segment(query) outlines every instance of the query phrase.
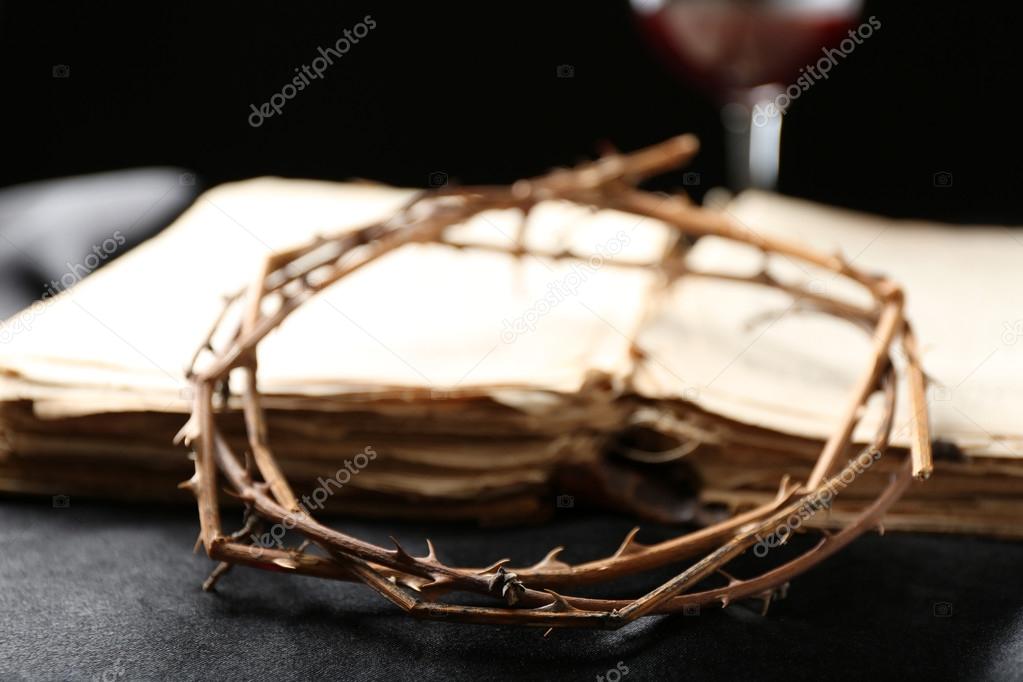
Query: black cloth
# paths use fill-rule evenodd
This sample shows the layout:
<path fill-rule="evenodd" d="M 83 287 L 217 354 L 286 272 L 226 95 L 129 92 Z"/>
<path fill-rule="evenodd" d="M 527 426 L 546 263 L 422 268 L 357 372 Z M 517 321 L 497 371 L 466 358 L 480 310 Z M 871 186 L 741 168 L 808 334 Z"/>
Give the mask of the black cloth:
<path fill-rule="evenodd" d="M 0 503 L 0 680 L 314 680 L 606 679 L 615 682 L 625 666 L 621 680 L 791 679 L 1023 679 L 1023 544 L 973 538 L 894 534 L 866 536 L 792 583 L 788 596 L 762 617 L 756 604 L 646 619 L 618 631 L 556 631 L 545 639 L 540 630 L 413 621 L 363 586 L 237 567 L 222 578 L 215 593 L 203 593 L 199 586 L 213 565 L 207 557 L 190 553 L 199 526 L 192 508 L 121 506 L 73 499 L 63 508 L 46 501 L 9 499 Z M 552 545 L 566 544 L 565 558 L 576 561 L 612 552 L 632 523 L 626 519 L 565 510 L 551 525 L 494 530 L 466 526 L 331 520 L 332 525 L 381 544 L 393 532 L 409 550 L 423 550 L 423 538 L 432 537 L 445 561 L 478 565 L 511 551 L 516 564 L 537 561 Z M 642 539 L 657 540 L 670 531 L 654 529 Z"/>

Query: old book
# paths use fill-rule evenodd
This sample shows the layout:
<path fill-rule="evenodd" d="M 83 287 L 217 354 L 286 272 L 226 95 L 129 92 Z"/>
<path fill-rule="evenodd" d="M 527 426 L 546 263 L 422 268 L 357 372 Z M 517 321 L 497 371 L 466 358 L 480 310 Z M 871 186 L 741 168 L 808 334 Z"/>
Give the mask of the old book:
<path fill-rule="evenodd" d="M 661 520 L 694 520 L 699 512 L 685 498 L 695 492 L 706 505 L 740 509 L 772 494 L 782 475 L 808 471 L 866 354 L 868 338 L 847 323 L 806 312 L 784 295 L 726 282 L 616 265 L 661 260 L 675 242 L 667 226 L 626 214 L 552 203 L 535 210 L 523 238 L 537 255 L 521 256 L 468 247 L 411 244 L 343 280 L 299 311 L 260 346 L 260 380 L 275 452 L 299 491 L 334 473 L 345 459 L 369 447 L 378 455 L 329 500 L 333 508 L 348 513 L 507 520 L 550 514 L 560 493 L 621 507 Z M 389 215 L 411 192 L 369 185 L 261 179 L 215 188 L 165 232 L 72 288 L 4 323 L 0 355 L 0 489 L 32 493 L 186 499 L 173 485 L 191 473 L 186 450 L 172 444 L 191 399 L 182 370 L 222 305 L 221 296 L 246 284 L 265 253 Z M 1012 418 L 1023 410 L 1023 326 L 1011 292 L 1021 290 L 1023 235 L 1007 228 L 952 228 L 884 220 L 751 192 L 724 207 L 750 229 L 797 237 L 889 274 L 909 290 L 908 312 L 924 343 L 924 365 L 930 375 L 934 434 L 945 446 L 931 481 L 914 487 L 889 515 L 888 527 L 1018 535 L 1023 502 L 1023 424 Z M 704 239 L 684 257 L 692 271 L 711 266 L 752 275 L 761 267 L 760 254 L 718 240 Z M 463 244 L 514 245 L 522 225 L 514 212 L 491 211 L 455 230 Z M 773 275 L 856 300 L 838 281 L 796 263 L 773 263 Z M 835 503 L 833 521 L 884 483 L 888 470 L 880 465 Z M 663 464 L 630 464 L 648 451 L 679 454 Z M 225 422 L 226 435 L 244 448 L 241 417 Z M 901 412 L 896 420 L 896 446 L 907 443 Z M 569 246 L 585 260 L 555 258 Z"/>

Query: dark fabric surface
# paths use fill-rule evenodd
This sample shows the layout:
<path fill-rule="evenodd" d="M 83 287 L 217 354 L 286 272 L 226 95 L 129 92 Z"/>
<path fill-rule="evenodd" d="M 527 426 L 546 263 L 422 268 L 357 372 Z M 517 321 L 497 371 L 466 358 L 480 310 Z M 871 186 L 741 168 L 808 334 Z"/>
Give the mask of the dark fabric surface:
<path fill-rule="evenodd" d="M 793 583 L 788 595 L 763 618 L 755 606 L 739 605 L 688 616 L 654 617 L 616 631 L 562 631 L 543 639 L 541 631 L 412 621 L 364 587 L 239 568 L 222 578 L 216 593 L 203 593 L 199 586 L 213 564 L 204 556 L 190 554 L 198 525 L 192 509 L 105 505 L 76 499 L 66 508 L 54 508 L 50 500 L 6 500 L 0 503 L 0 679 L 105 680 L 518 679 L 593 680 L 621 664 L 629 670 L 620 680 L 683 679 L 892 679 L 1023 679 L 1023 544 L 981 539 L 897 534 L 867 536 Z M 566 511 L 549 526 L 488 530 L 463 526 L 334 521 L 334 525 L 381 544 L 393 531 L 411 551 L 431 536 L 444 560 L 478 564 L 511 551 L 516 564 L 538 560 L 552 545 L 565 544 L 570 561 L 611 552 L 631 525 L 626 519 Z M 669 531 L 655 528 L 640 537 L 654 541 Z M 951 616 L 938 605 L 950 602 Z"/>

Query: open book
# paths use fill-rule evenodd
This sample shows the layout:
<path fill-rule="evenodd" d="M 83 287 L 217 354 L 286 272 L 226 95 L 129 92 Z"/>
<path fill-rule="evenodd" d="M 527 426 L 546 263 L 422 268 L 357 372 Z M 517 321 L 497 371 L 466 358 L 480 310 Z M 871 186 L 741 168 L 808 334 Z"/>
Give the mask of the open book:
<path fill-rule="evenodd" d="M 806 311 L 785 295 L 736 283 L 623 265 L 659 261 L 676 244 L 668 227 L 630 214 L 552 203 L 538 206 L 521 235 L 535 255 L 515 256 L 470 245 L 510 245 L 520 238 L 521 218 L 515 211 L 487 211 L 451 233 L 466 249 L 437 244 L 410 244 L 344 279 L 297 311 L 259 347 L 260 379 L 274 451 L 298 492 L 332 476 L 346 460 L 369 448 L 375 456 L 331 496 L 330 507 L 349 513 L 505 520 L 543 516 L 560 503 L 591 500 L 664 520 L 693 520 L 707 505 L 741 509 L 773 495 L 783 474 L 806 476 L 868 355 L 870 338 L 846 322 Z M 247 284 L 266 253 L 386 217 L 409 197 L 410 191 L 367 185 L 259 179 L 212 189 L 165 232 L 61 294 L 36 305 L 0 326 L 0 489 L 28 493 L 189 499 L 173 486 L 192 472 L 186 450 L 171 443 L 190 406 L 184 367 L 223 305 L 222 296 Z M 1023 313 L 1015 293 L 1023 290 L 1023 232 L 1002 228 L 951 228 L 884 220 L 749 192 L 724 207 L 751 230 L 795 237 L 891 275 L 909 291 L 908 314 L 922 341 L 938 457 L 932 480 L 915 486 L 888 516 L 888 527 L 1023 536 Z M 702 239 L 684 257 L 686 266 L 756 274 L 761 254 L 721 240 Z M 775 276 L 854 299 L 859 294 L 826 273 L 781 258 Z M 892 468 L 881 462 L 816 522 L 836 521 L 884 483 Z M 240 417 L 224 421 L 225 436 L 244 447 L 243 422 Z M 908 443 L 904 412 L 896 412 L 894 444 Z M 880 406 L 871 406 L 861 425 L 863 443 Z M 569 247 L 584 259 L 556 258 Z"/>

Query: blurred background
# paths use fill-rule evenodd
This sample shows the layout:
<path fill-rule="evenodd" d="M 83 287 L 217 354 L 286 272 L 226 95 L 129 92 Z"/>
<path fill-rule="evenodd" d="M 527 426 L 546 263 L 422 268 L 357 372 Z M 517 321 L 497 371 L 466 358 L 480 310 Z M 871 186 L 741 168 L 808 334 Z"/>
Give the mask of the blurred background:
<path fill-rule="evenodd" d="M 49 279 L 42 254 L 58 263 L 81 256 L 69 242 L 92 243 L 87 224 L 132 227 L 129 246 L 166 224 L 204 187 L 259 175 L 336 179 L 366 178 L 398 185 L 425 186 L 439 182 L 502 183 L 588 158 L 610 145 L 628 151 L 688 130 L 700 136 L 704 149 L 691 168 L 660 180 L 656 189 L 685 188 L 698 197 L 727 181 L 720 104 L 660 56 L 638 22 L 636 9 L 656 7 L 658 2 L 570 2 L 470 3 L 305 2 L 131 3 L 0 2 L 0 72 L 5 94 L 0 116 L 4 138 L 0 182 L 0 255 L 7 299 L 0 316 L 13 312 Z M 794 102 L 784 118 L 779 192 L 888 215 L 958 222 L 1023 223 L 1023 208 L 1017 200 L 1023 132 L 1011 120 L 1017 107 L 1014 90 L 1023 58 L 1016 46 L 1023 8 L 1013 3 L 939 1 L 924 3 L 866 1 L 854 24 L 875 15 L 881 27 Z M 368 14 L 376 26 L 272 117 L 251 119 L 256 110 Z M 141 168 L 152 172 L 100 176 L 92 185 L 23 185 L 64 177 Z M 820 45 L 812 46 L 803 64 L 818 60 Z"/>

